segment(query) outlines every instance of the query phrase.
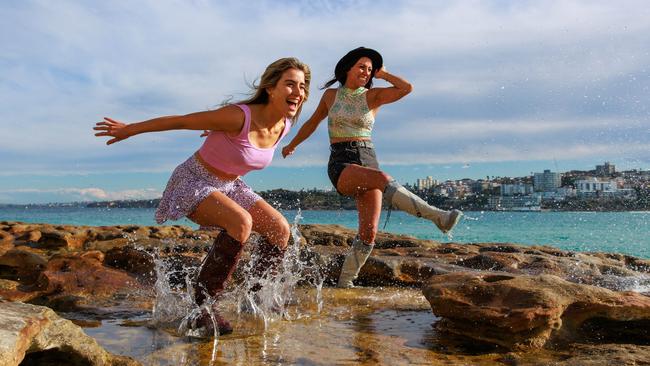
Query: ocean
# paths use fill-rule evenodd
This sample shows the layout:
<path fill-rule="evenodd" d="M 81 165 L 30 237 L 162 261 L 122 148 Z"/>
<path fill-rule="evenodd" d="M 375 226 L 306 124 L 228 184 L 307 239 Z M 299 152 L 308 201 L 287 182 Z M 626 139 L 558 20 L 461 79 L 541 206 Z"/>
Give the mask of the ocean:
<path fill-rule="evenodd" d="M 478 242 L 490 242 L 513 243 L 528 245 L 548 245 L 565 250 L 578 251 L 590 251 L 623 253 L 643 258 L 650 258 L 650 211 L 632 212 L 467 212 L 450 237 L 442 234 L 428 221 L 416 218 L 399 211 L 392 211 L 388 224 L 383 228 L 386 211 L 383 211 L 380 223 L 380 230 L 400 234 L 408 234 L 419 238 L 447 242 L 469 243 Z M 0 207 L 0 221 L 17 221 L 39 223 L 102 226 L 133 224 L 138 225 L 157 225 L 153 219 L 154 208 L 90 208 L 68 207 L 28 207 Z M 302 224 L 337 224 L 356 229 L 357 223 L 356 211 L 339 210 L 335 211 L 307 210 L 298 212 L 289 210 L 282 212 L 291 223 L 297 220 Z M 197 227 L 191 221 L 184 219 L 165 223 L 171 225 L 177 224 Z"/>

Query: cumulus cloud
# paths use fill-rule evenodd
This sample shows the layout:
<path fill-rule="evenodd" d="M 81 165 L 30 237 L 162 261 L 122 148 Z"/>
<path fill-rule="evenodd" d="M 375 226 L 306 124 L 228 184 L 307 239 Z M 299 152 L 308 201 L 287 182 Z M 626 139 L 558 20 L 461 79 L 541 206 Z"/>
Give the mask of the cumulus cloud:
<path fill-rule="evenodd" d="M 129 190 L 113 191 L 109 191 L 99 188 L 94 187 L 82 188 L 75 188 L 70 187 L 66 188 L 38 189 L 31 188 L 7 190 L 0 190 L 0 195 L 5 197 L 18 196 L 43 196 L 65 198 L 65 201 L 99 201 L 122 200 L 131 200 L 152 199 L 159 198 L 162 193 L 159 189 L 150 188 Z"/>
<path fill-rule="evenodd" d="M 74 2 L 6 2 L 0 5 L 5 19 L 0 25 L 3 49 L 0 59 L 0 149 L 2 174 L 123 171 L 144 172 L 169 170 L 197 149 L 201 140 L 190 133 L 171 132 L 138 136 L 110 147 L 92 135 L 91 126 L 105 115 L 129 122 L 167 114 L 179 114 L 212 108 L 232 94 L 237 100 L 270 61 L 295 54 L 312 66 L 314 89 L 303 114 L 303 121 L 316 106 L 321 93 L 315 88 L 327 81 L 339 56 L 358 44 L 376 48 L 383 52 L 387 68 L 411 81 L 415 87 L 413 94 L 378 112 L 375 137 L 383 163 L 397 163 L 454 161 L 460 162 L 565 158 L 576 156 L 610 159 L 619 157 L 644 161 L 642 151 L 648 138 L 650 79 L 649 6 L 643 1 L 476 1 L 436 2 L 414 1 L 307 1 L 278 4 L 274 1 L 245 2 L 225 1 L 158 1 L 94 3 Z M 286 160 L 275 158 L 279 166 L 323 165 L 327 157 L 327 136 L 321 131 L 302 145 L 296 155 Z"/>

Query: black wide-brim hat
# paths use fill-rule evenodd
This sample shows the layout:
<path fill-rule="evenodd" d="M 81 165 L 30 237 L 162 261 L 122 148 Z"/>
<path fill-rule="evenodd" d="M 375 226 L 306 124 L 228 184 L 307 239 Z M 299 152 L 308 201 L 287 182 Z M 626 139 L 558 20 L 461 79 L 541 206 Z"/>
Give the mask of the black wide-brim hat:
<path fill-rule="evenodd" d="M 373 69 L 371 74 L 373 74 L 383 66 L 383 59 L 380 53 L 373 49 L 363 47 L 359 47 L 350 51 L 337 62 L 335 69 L 335 75 L 338 76 L 346 73 L 359 59 L 363 57 L 367 57 L 371 60 Z"/>

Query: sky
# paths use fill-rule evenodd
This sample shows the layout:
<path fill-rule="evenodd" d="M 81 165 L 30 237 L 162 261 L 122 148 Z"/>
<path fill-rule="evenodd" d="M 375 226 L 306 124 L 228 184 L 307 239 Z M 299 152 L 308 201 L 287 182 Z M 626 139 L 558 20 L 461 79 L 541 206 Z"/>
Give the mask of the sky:
<path fill-rule="evenodd" d="M 197 131 L 172 131 L 139 135 L 110 146 L 93 135 L 92 126 L 106 116 L 126 122 L 212 109 L 228 98 L 243 99 L 269 62 L 292 55 L 311 65 L 313 86 L 299 123 L 309 118 L 321 97 L 320 87 L 332 76 L 335 63 L 349 50 L 363 45 L 382 52 L 387 70 L 412 82 L 415 90 L 402 100 L 382 107 L 377 116 L 373 136 L 381 168 L 405 184 L 430 175 L 438 180 L 500 176 L 523 176 L 546 169 L 554 171 L 587 170 L 608 160 L 619 169 L 650 169 L 650 8 L 645 1 L 505 1 L 191 1 L 24 1 L 0 1 L 0 200 L 0 204 L 159 198 L 173 169 L 197 150 L 202 141 Z M 243 178 L 255 189 L 332 189 L 326 174 L 328 143 L 325 123 L 286 160 L 277 152 L 271 167 Z"/>

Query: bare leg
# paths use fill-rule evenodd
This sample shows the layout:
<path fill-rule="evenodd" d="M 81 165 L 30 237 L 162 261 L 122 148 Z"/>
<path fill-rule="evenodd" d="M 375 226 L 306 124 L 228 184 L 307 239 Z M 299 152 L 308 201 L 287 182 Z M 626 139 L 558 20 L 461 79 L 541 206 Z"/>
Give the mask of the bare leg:
<path fill-rule="evenodd" d="M 290 227 L 283 215 L 262 199 L 255 203 L 255 205 L 248 210 L 253 219 L 253 230 L 259 233 L 263 237 L 258 241 L 257 252 L 257 257 L 252 265 L 251 274 L 258 278 L 262 278 L 268 271 L 274 272 L 284 256 L 290 236 Z M 259 290 L 261 287 L 258 285 L 252 288 L 253 292 Z"/>
<path fill-rule="evenodd" d="M 252 218 L 254 232 L 255 231 L 268 240 L 270 244 L 277 246 L 281 249 L 286 249 L 287 244 L 290 236 L 290 227 L 284 216 L 265 201 L 263 200 L 258 200 L 248 211 Z"/>
<path fill-rule="evenodd" d="M 250 235 L 253 224 L 253 219 L 250 213 L 245 210 L 234 201 L 221 192 L 214 192 L 201 202 L 193 213 L 187 216 L 194 222 L 202 226 L 215 226 L 223 228 L 232 238 L 244 244 Z"/>
<path fill-rule="evenodd" d="M 380 170 L 356 165 L 348 165 L 341 174 L 337 183 L 338 192 L 355 197 L 358 211 L 359 223 L 359 237 L 355 238 L 354 242 L 343 263 L 337 286 L 345 288 L 353 287 L 353 282 L 372 251 L 377 231 L 382 202 L 382 193 L 388 183 L 392 178 Z"/>
<path fill-rule="evenodd" d="M 380 170 L 353 164 L 349 164 L 342 172 L 337 183 L 337 187 L 338 191 L 345 195 L 356 197 L 357 195 L 366 191 L 376 189 L 383 192 L 387 184 L 393 179 L 388 175 Z"/>
<path fill-rule="evenodd" d="M 213 299 L 217 299 L 221 294 L 235 269 L 243 247 L 243 243 L 249 238 L 252 227 L 252 218 L 250 214 L 235 202 L 220 192 L 214 192 L 202 201 L 194 212 L 187 217 L 202 226 L 217 226 L 226 230 L 218 235 L 201 264 L 194 287 L 195 302 L 199 305 L 203 305 L 206 301 L 208 296 Z M 222 317 L 214 306 L 216 304 L 210 303 L 211 312 L 206 309 L 201 310 L 190 322 L 190 327 L 204 336 L 214 333 L 214 325 L 218 327 L 220 334 L 226 334 L 232 332 L 232 327 L 229 322 Z M 216 320 L 216 325 L 213 321 L 213 316 Z"/>
<path fill-rule="evenodd" d="M 359 236 L 363 243 L 370 244 L 374 243 L 378 228 L 378 224 L 382 205 L 382 192 L 378 189 L 371 189 L 357 195 L 356 198 L 356 202 L 358 211 L 359 227 Z"/>

